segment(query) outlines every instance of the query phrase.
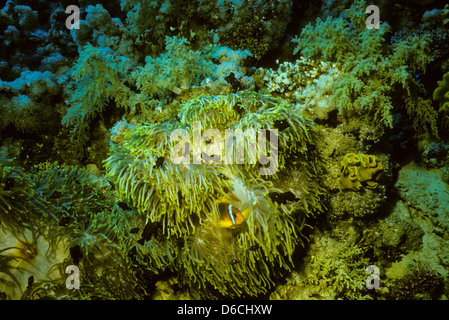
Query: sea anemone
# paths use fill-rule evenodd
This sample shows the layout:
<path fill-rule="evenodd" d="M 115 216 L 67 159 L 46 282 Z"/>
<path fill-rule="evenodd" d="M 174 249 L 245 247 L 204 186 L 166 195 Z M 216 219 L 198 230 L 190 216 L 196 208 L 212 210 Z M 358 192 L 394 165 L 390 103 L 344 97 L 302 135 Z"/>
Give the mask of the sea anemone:
<path fill-rule="evenodd" d="M 6 229 L 0 230 L 0 237 L 2 245 L 0 252 L 0 293 L 4 293 L 7 299 L 19 299 L 25 291 L 31 280 L 36 281 L 42 280 L 51 281 L 61 281 L 62 275 L 55 266 L 63 261 L 67 256 L 66 247 L 67 243 L 65 239 L 59 239 L 56 244 L 54 239 L 50 242 L 49 228 L 43 227 L 25 228 L 18 232 L 14 232 Z"/>
<path fill-rule="evenodd" d="M 179 235 L 192 232 L 195 227 L 196 221 L 206 218 L 201 212 L 211 212 L 215 206 L 213 195 L 223 195 L 229 183 L 226 177 L 230 175 L 229 169 L 223 166 L 202 164 L 175 164 L 165 160 L 173 143 L 168 140 L 167 125 L 158 125 L 143 126 L 136 131 L 130 133 L 129 142 L 112 146 L 110 156 L 105 162 L 108 176 L 112 178 L 116 185 L 119 196 L 126 200 L 136 208 L 138 212 L 147 216 L 153 222 L 161 222 L 164 233 L 168 236 L 175 234 Z M 164 130 L 157 127 L 163 126 Z"/>
<path fill-rule="evenodd" d="M 29 223 L 31 218 L 29 206 L 30 202 L 30 196 L 33 192 L 32 187 L 27 175 L 22 168 L 11 165 L 13 160 L 4 159 L 0 159 L 0 226 L 4 228 L 9 228 L 14 229 L 21 228 L 25 223 Z"/>
<path fill-rule="evenodd" d="M 222 296 L 251 296 L 263 294 L 273 285 L 273 277 L 283 271 L 288 270 L 293 266 L 292 256 L 304 223 L 297 221 L 297 216 L 286 208 L 288 206 L 280 207 L 270 199 L 269 193 L 275 190 L 271 183 L 259 178 L 247 179 L 235 178 L 228 194 L 223 198 L 237 206 L 239 210 L 248 212 L 246 220 L 241 224 L 232 228 L 223 228 L 221 224 L 217 223 L 219 219 L 218 212 L 214 211 L 216 216 L 216 223 L 204 223 L 198 226 L 193 234 L 184 237 L 175 265 L 181 276 L 182 283 L 188 287 L 193 295 L 203 298 L 210 298 Z"/>

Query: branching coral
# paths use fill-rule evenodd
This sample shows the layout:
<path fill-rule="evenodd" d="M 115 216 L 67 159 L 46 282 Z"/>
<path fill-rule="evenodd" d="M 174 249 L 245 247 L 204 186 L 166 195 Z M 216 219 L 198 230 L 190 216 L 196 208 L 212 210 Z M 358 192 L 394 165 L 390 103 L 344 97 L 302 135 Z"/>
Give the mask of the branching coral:
<path fill-rule="evenodd" d="M 188 2 L 177 0 L 155 2 L 148 0 L 121 0 L 121 9 L 127 12 L 127 21 L 130 30 L 137 39 L 137 43 L 152 44 L 156 46 L 162 46 L 166 35 L 175 34 L 203 46 L 206 41 L 220 43 L 233 49 L 250 50 L 258 60 L 271 49 L 278 47 L 282 38 L 279 31 L 286 29 L 291 14 L 292 2 L 288 0 L 275 1 L 259 0 L 250 2 L 229 0 Z"/>
<path fill-rule="evenodd" d="M 85 45 L 80 52 L 80 56 L 73 69 L 72 76 L 76 82 L 76 89 L 67 103 L 71 105 L 62 120 L 63 125 L 71 129 L 71 138 L 77 145 L 84 146 L 89 138 L 88 131 L 90 123 L 107 107 L 114 106 L 122 108 L 131 115 L 148 113 L 158 103 L 158 99 L 164 99 L 170 90 L 178 94 L 184 89 L 189 89 L 192 82 L 199 84 L 198 78 L 207 75 L 215 78 L 219 76 L 218 71 L 223 72 L 220 67 L 216 67 L 203 52 L 191 50 L 188 46 L 189 42 L 184 38 L 166 37 L 166 53 L 154 58 L 147 56 L 145 66 L 139 67 L 130 59 L 107 47 L 95 47 L 89 44 Z"/>
<path fill-rule="evenodd" d="M 365 283 L 367 276 L 365 269 L 369 264 L 369 260 L 366 250 L 362 245 L 357 243 L 357 234 L 353 228 L 349 229 L 346 233 L 337 227 L 332 236 L 325 234 L 320 237 L 316 237 L 311 245 L 316 256 L 310 256 L 306 258 L 305 276 L 310 286 L 309 290 L 313 292 L 320 297 L 331 299 L 343 298 L 348 299 L 368 299 Z M 338 233 L 344 234 L 345 238 L 339 238 Z M 316 250 L 316 248 L 322 248 L 322 250 Z"/>
<path fill-rule="evenodd" d="M 88 131 L 89 125 L 95 117 L 105 108 L 108 103 L 114 102 L 117 106 L 125 108 L 132 108 L 136 105 L 130 101 L 131 91 L 126 84 L 132 83 L 130 79 L 130 72 L 134 66 L 133 62 L 129 59 L 118 55 L 109 48 L 97 48 L 87 44 L 81 52 L 73 72 L 73 76 L 78 85 L 69 102 L 71 106 L 62 120 L 63 125 L 71 128 L 71 139 L 82 146 L 88 140 Z"/>
<path fill-rule="evenodd" d="M 410 97 L 425 97 L 425 90 L 416 80 L 413 74 L 424 71 L 426 66 L 431 60 L 432 56 L 429 51 L 430 36 L 426 34 L 398 34 L 391 44 L 386 43 L 385 36 L 390 29 L 387 23 L 383 22 L 378 30 L 371 30 L 366 27 L 364 14 L 366 6 L 365 1 L 358 1 L 345 11 L 345 17 L 333 18 L 329 17 L 324 21 L 318 18 L 314 26 L 308 25 L 302 31 L 300 36 L 292 41 L 298 44 L 294 52 L 311 59 L 317 59 L 340 63 L 342 73 L 331 86 L 334 93 L 332 100 L 343 117 L 348 118 L 358 115 L 367 114 L 377 123 L 388 126 L 392 126 L 392 113 L 394 108 L 392 98 L 395 94 L 399 94 L 405 98 Z M 418 126 L 423 119 L 418 116 L 425 114 L 427 129 L 436 135 L 436 114 L 431 105 L 426 102 L 418 105 L 406 104 L 406 108 L 415 124 L 416 129 L 425 129 Z"/>
<path fill-rule="evenodd" d="M 192 50 L 187 46 L 189 43 L 186 38 L 166 37 L 166 52 L 160 56 L 156 58 L 149 56 L 145 59 L 146 63 L 144 67 L 138 69 L 134 75 L 138 88 L 144 93 L 150 96 L 154 95 L 159 91 L 167 89 L 179 94 L 181 90 L 190 88 L 190 84 L 194 82 L 195 78 L 210 74 L 214 68 L 214 64 L 202 57 L 202 52 Z"/>
<path fill-rule="evenodd" d="M 438 86 L 433 93 L 433 98 L 434 100 L 439 102 L 439 112 L 445 112 L 446 114 L 449 113 L 449 72 L 448 72 L 443 75 L 443 79 L 440 81 L 438 81 Z"/>
<path fill-rule="evenodd" d="M 333 227 L 333 232 L 323 232 L 317 231 L 311 236 L 310 245 L 307 256 L 304 258 L 303 267 L 299 270 L 294 270 L 287 279 L 286 283 L 279 286 L 273 291 L 270 297 L 272 299 L 307 300 L 352 299 L 372 299 L 365 285 L 368 275 L 364 270 L 369 264 L 367 248 L 363 246 L 363 240 L 359 242 L 358 232 L 354 227 L 342 224 Z"/>

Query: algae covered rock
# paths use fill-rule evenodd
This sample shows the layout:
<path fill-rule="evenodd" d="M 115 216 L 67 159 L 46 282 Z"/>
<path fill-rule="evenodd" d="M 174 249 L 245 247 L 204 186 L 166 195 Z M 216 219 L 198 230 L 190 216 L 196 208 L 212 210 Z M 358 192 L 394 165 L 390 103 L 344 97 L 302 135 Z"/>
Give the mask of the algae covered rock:
<path fill-rule="evenodd" d="M 439 170 L 435 169 L 428 169 L 424 166 L 414 162 L 411 162 L 400 170 L 396 186 L 401 196 L 408 205 L 414 208 L 426 216 L 435 218 L 440 223 L 447 225 L 448 220 L 447 213 L 449 210 L 449 190 L 448 186 L 441 178 Z M 413 180 L 413 184 L 409 182 Z"/>

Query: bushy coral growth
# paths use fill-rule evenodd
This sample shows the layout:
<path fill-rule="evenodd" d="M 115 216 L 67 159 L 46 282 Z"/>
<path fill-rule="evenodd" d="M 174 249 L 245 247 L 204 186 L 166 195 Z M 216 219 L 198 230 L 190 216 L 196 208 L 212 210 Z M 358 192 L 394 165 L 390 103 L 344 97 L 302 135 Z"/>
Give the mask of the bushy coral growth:
<path fill-rule="evenodd" d="M 364 1 L 358 1 L 346 11 L 344 17 L 333 18 L 329 17 L 324 21 L 317 17 L 315 24 L 309 24 L 301 31 L 301 35 L 292 41 L 297 44 L 294 53 L 299 53 L 307 58 L 340 63 L 342 73 L 331 85 L 333 93 L 331 100 L 336 106 L 343 117 L 350 118 L 368 114 L 375 123 L 392 126 L 392 117 L 393 109 L 399 109 L 393 103 L 393 96 L 402 95 L 404 99 L 412 97 L 405 106 L 414 122 L 416 129 L 425 129 L 420 126 L 423 116 L 426 120 L 426 129 L 436 134 L 436 120 L 437 114 L 430 103 L 423 103 L 417 97 L 425 97 L 426 93 L 421 85 L 414 79 L 414 74 L 424 71 L 431 58 L 429 44 L 431 40 L 428 34 L 407 34 L 399 35 L 389 44 L 385 38 L 390 29 L 389 24 L 381 21 L 379 29 L 366 29 L 364 12 L 367 6 Z"/>
<path fill-rule="evenodd" d="M 334 227 L 332 232 L 315 232 L 310 239 L 310 249 L 309 254 L 305 257 L 302 269 L 294 271 L 291 276 L 287 279 L 287 284 L 278 286 L 271 294 L 271 299 L 310 300 L 353 299 L 370 299 L 369 292 L 365 287 L 365 283 L 367 276 L 365 269 L 369 264 L 367 248 L 363 246 L 363 240 L 358 244 L 357 235 L 357 230 L 353 227 L 348 225 Z"/>
<path fill-rule="evenodd" d="M 157 48 L 163 46 L 166 35 L 177 35 L 185 38 L 199 46 L 204 46 L 205 43 L 220 43 L 233 49 L 250 50 L 258 60 L 270 50 L 279 47 L 282 38 L 280 34 L 286 29 L 290 19 L 292 4 L 291 0 L 273 1 L 264 0 L 250 1 L 218 0 L 210 1 L 187 2 L 178 0 L 156 2 L 147 0 L 121 0 L 121 8 L 127 12 L 127 22 L 138 43 L 150 45 Z M 194 19 L 200 19 L 202 23 L 196 23 Z"/>
<path fill-rule="evenodd" d="M 73 94 L 69 102 L 71 106 L 62 120 L 63 124 L 71 129 L 72 140 L 80 144 L 85 143 L 88 138 L 88 128 L 94 117 L 100 113 L 108 103 L 115 103 L 118 107 L 127 108 L 132 107 L 129 102 L 130 90 L 126 84 L 131 80 L 129 74 L 134 65 L 131 60 L 118 55 L 109 48 L 97 48 L 90 45 L 86 45 L 81 53 L 73 72 L 73 77 L 77 82 L 77 89 Z"/>
<path fill-rule="evenodd" d="M 147 114 L 169 97 L 172 92 L 178 94 L 194 85 L 199 85 L 201 78 L 207 76 L 222 83 L 224 77 L 229 75 L 231 71 L 225 69 L 229 63 L 236 67 L 248 53 L 240 53 L 227 48 L 217 47 L 207 48 L 207 55 L 199 51 L 193 51 L 188 47 L 189 42 L 184 38 L 166 37 L 166 52 L 158 57 L 154 58 L 147 56 L 145 66 L 139 66 L 132 60 L 120 54 L 108 47 L 95 47 L 88 43 L 80 50 L 80 56 L 75 65 L 72 72 L 72 77 L 76 82 L 76 88 L 68 102 L 70 106 L 62 120 L 63 125 L 71 129 L 71 138 L 77 145 L 84 146 L 89 138 L 88 129 L 95 117 L 100 115 L 106 108 L 115 107 L 123 108 L 127 115 L 134 116 L 140 114 Z M 226 51 L 219 66 L 210 61 L 217 51 Z"/>
<path fill-rule="evenodd" d="M 443 77 L 442 81 L 438 81 L 438 86 L 433 93 L 433 98 L 434 100 L 439 102 L 439 107 L 440 107 L 439 111 L 442 112 L 448 113 L 449 111 L 449 72 L 447 72 Z"/>
<path fill-rule="evenodd" d="M 140 68 L 134 76 L 138 87 L 145 94 L 152 96 L 163 90 L 169 90 L 179 94 L 182 89 L 189 89 L 192 82 L 198 77 L 211 74 L 214 67 L 213 63 L 207 60 L 202 57 L 202 52 L 190 50 L 187 46 L 189 43 L 186 38 L 166 37 L 165 41 L 166 45 L 166 52 L 160 56 L 154 59 L 150 55 L 145 59 L 146 63 L 144 67 Z"/>

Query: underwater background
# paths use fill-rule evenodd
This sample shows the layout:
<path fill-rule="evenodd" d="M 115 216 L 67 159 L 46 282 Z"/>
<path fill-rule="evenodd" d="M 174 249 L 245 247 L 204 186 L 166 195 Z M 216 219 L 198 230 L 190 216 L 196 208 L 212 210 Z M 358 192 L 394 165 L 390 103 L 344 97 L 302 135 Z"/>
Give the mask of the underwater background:
<path fill-rule="evenodd" d="M 437 300 L 449 297 L 449 4 L 442 1 L 403 1 L 196 0 L 149 0 L 79 1 L 8 0 L 0 5 L 0 300 L 33 299 L 273 299 L 277 300 L 322 299 Z"/>

